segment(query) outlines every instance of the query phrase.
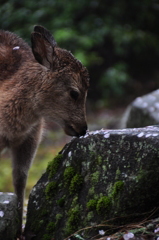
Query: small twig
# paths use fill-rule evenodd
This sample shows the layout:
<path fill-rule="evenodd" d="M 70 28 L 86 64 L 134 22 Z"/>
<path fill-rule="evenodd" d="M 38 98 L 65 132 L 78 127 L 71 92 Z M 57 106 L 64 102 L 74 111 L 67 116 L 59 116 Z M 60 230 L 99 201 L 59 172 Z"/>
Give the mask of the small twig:
<path fill-rule="evenodd" d="M 81 232 L 86 230 L 90 230 L 94 228 L 104 227 L 108 227 L 109 229 L 104 232 L 106 233 L 111 230 L 120 229 L 120 232 L 123 233 L 124 233 L 130 229 L 133 229 L 138 228 L 138 229 L 143 227 L 144 224 L 149 222 L 150 220 L 150 216 L 151 218 L 154 214 L 159 208 L 159 207 L 154 209 L 150 212 L 145 213 L 141 214 L 144 215 L 149 213 L 151 214 L 142 221 L 138 223 L 134 223 L 125 225 L 115 226 L 111 224 L 108 224 L 108 222 L 113 221 L 120 218 L 126 218 L 124 217 L 118 217 L 110 219 L 100 224 L 95 225 L 93 226 L 89 226 L 81 229 L 72 234 L 63 240 L 67 240 L 71 237 L 75 235 L 80 233 Z M 90 239 L 96 239 L 97 236 L 100 236 L 98 235 L 95 236 Z M 127 217 L 133 216 L 135 215 L 133 214 L 132 214 Z M 113 236 L 114 238 L 114 234 L 109 237 L 111 237 Z M 104 237 L 100 238 L 100 240 L 104 239 L 102 238 Z"/>

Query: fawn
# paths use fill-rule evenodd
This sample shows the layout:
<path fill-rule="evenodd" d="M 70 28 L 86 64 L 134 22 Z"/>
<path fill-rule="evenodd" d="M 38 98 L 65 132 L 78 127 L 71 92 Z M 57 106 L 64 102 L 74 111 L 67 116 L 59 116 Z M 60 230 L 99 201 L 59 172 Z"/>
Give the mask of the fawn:
<path fill-rule="evenodd" d="M 44 124 L 47 119 L 56 122 L 64 128 L 65 133 L 71 136 L 80 136 L 85 135 L 87 128 L 85 108 L 86 97 L 89 84 L 89 77 L 86 68 L 68 51 L 57 46 L 53 36 L 48 30 L 41 26 L 35 26 L 34 31 L 31 35 L 32 50 L 28 44 L 15 34 L 7 31 L 0 30 L 0 120 L 0 151 L 7 146 L 11 150 L 13 174 L 13 183 L 16 194 L 18 198 L 19 224 L 18 236 L 23 240 L 21 230 L 24 195 L 28 172 L 32 161 L 36 153 L 37 148 L 41 140 Z"/>

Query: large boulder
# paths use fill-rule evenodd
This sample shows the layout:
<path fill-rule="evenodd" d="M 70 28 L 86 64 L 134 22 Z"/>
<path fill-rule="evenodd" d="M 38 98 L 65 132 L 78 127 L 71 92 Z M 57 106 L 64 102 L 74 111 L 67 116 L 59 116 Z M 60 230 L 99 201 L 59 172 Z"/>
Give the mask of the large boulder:
<path fill-rule="evenodd" d="M 116 226 L 142 219 L 146 217 L 152 211 L 159 206 L 159 127 L 154 126 L 144 128 L 116 130 L 102 130 L 88 133 L 83 137 L 75 138 L 68 144 L 64 148 L 61 152 L 53 161 L 49 163 L 47 170 L 32 190 L 29 200 L 26 226 L 25 230 L 26 240 L 32 239 L 39 240 L 52 240 L 50 239 L 62 240 L 79 230 L 82 229 L 79 233 L 83 237 L 78 239 L 89 239 L 95 236 L 98 238 L 98 233 L 101 228 L 105 231 L 109 230 L 110 225 Z"/>
<path fill-rule="evenodd" d="M 141 97 L 136 98 L 128 107 L 125 112 L 120 124 L 120 128 L 131 128 L 144 127 L 150 125 L 154 125 L 159 124 L 159 89 L 157 90 L 152 92 L 148 94 Z"/>
<path fill-rule="evenodd" d="M 5 240 L 12 240 L 16 239 L 16 236 L 18 228 L 18 223 L 17 206 L 18 204 L 16 195 L 13 193 L 6 193 L 0 192 L 0 239 Z"/>

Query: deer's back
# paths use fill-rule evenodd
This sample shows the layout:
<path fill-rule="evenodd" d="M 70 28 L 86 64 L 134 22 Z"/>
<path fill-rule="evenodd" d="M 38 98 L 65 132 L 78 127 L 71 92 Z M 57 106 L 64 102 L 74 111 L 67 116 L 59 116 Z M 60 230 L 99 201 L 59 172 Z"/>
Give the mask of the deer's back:
<path fill-rule="evenodd" d="M 0 77 L 0 81 L 3 81 L 12 77 L 27 60 L 30 61 L 33 59 L 34 59 L 31 49 L 27 43 L 20 38 L 15 34 L 7 31 L 0 30 Z"/>

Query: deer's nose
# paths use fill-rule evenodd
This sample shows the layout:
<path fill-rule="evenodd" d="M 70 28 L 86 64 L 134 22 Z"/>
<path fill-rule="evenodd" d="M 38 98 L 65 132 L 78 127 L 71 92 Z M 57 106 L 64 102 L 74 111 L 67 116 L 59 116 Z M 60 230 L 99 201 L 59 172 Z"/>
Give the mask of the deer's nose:
<path fill-rule="evenodd" d="M 83 127 L 79 133 L 79 136 L 84 136 L 86 133 L 87 129 L 87 125 L 83 126 Z"/>
<path fill-rule="evenodd" d="M 69 136 L 74 136 L 78 137 L 83 136 L 86 134 L 87 128 L 87 124 L 86 124 L 82 126 L 78 126 L 78 128 L 74 126 L 67 124 L 66 124 L 64 129 L 66 134 L 71 135 Z"/>

